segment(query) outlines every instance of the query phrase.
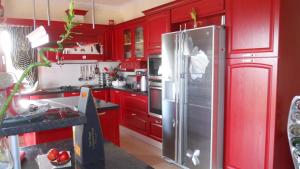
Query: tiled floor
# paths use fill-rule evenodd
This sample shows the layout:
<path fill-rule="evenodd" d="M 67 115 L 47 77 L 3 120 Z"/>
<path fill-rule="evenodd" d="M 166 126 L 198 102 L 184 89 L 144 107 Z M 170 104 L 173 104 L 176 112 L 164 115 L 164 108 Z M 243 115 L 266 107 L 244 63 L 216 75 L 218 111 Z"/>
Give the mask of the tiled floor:
<path fill-rule="evenodd" d="M 121 148 L 128 152 L 130 154 L 134 156 L 138 159 L 143 161 L 152 166 L 153 168 L 158 169 L 178 169 L 180 168 L 172 164 L 168 163 L 163 159 L 161 157 L 161 151 L 160 149 L 138 139 L 126 133 L 121 130 L 120 133 Z"/>

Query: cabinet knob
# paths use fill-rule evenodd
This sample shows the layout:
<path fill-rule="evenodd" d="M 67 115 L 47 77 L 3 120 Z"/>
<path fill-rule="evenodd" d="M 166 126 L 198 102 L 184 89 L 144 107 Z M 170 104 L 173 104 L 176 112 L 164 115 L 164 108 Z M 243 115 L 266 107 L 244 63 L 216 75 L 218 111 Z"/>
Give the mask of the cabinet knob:
<path fill-rule="evenodd" d="M 254 59 L 243 59 L 242 62 L 245 63 L 253 63 L 254 61 Z"/>
<path fill-rule="evenodd" d="M 119 91 L 115 91 L 115 93 L 121 93 Z"/>
<path fill-rule="evenodd" d="M 131 96 L 136 97 L 138 95 L 134 94 L 131 94 Z"/>
<path fill-rule="evenodd" d="M 99 113 L 100 116 L 102 116 L 106 115 L 106 112 L 103 112 Z"/>
<path fill-rule="evenodd" d="M 130 114 L 133 116 L 136 116 L 136 114 L 134 113 Z"/>
<path fill-rule="evenodd" d="M 163 123 L 159 120 L 155 120 L 155 123 L 159 124 Z"/>

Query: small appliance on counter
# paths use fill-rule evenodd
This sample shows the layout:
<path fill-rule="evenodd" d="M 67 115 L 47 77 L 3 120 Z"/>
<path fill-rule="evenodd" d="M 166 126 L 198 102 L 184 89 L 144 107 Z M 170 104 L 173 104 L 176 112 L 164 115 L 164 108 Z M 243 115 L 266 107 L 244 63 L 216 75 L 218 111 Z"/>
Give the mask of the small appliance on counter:
<path fill-rule="evenodd" d="M 288 139 L 291 153 L 295 169 L 300 169 L 300 96 L 296 96 L 292 101 L 290 108 L 288 119 L 287 131 L 288 135 Z"/>
<path fill-rule="evenodd" d="M 147 72 L 146 74 L 147 70 L 145 69 L 137 69 L 136 72 L 136 81 L 137 85 L 136 85 L 137 87 L 136 88 L 142 92 L 147 92 L 148 88 L 147 83 L 148 79 L 147 78 Z"/>

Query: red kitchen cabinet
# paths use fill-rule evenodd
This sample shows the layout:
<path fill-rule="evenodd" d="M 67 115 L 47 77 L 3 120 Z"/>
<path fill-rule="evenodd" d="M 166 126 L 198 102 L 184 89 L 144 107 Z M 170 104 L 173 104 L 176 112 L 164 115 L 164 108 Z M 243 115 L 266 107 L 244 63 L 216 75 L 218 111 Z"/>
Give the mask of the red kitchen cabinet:
<path fill-rule="evenodd" d="M 181 2 L 185 4 L 177 4 L 179 5 L 171 9 L 171 23 L 179 23 L 184 22 L 190 20 L 192 20 L 190 14 L 194 8 L 196 10 L 197 16 L 202 18 L 208 16 L 218 14 L 224 12 L 225 9 L 224 0 L 203 0 L 199 1 L 199 0 L 194 1 L 188 0 L 190 1 L 183 1 Z"/>
<path fill-rule="evenodd" d="M 66 127 L 68 128 L 63 128 L 51 130 L 37 132 L 27 133 L 23 134 L 23 144 L 25 144 L 21 146 L 28 146 L 45 143 L 49 142 L 53 142 L 66 139 L 72 139 L 73 136 L 72 127 Z"/>
<path fill-rule="evenodd" d="M 224 169 L 273 169 L 273 153 L 274 143 L 275 121 L 276 95 L 277 73 L 277 58 L 252 58 L 250 59 L 228 59 L 227 64 L 227 80 L 226 103 L 225 126 L 225 158 Z"/>
<path fill-rule="evenodd" d="M 119 126 L 118 117 L 119 111 L 117 110 L 108 110 L 110 111 L 100 112 L 99 111 L 98 115 L 100 122 L 103 135 L 106 140 L 111 142 L 115 144 L 116 145 L 120 146 L 120 139 Z"/>
<path fill-rule="evenodd" d="M 162 142 L 162 119 L 160 118 L 158 118 L 151 116 L 149 118 L 149 137 L 150 137 L 158 141 Z"/>
<path fill-rule="evenodd" d="M 80 96 L 80 92 L 65 92 L 64 95 L 64 97 L 69 97 Z"/>
<path fill-rule="evenodd" d="M 125 126 L 130 128 L 142 134 L 147 135 L 148 129 L 148 97 L 146 96 L 128 93 L 123 96 L 123 104 L 124 118 L 124 122 Z"/>
<path fill-rule="evenodd" d="M 168 10 L 162 12 L 146 16 L 146 39 L 145 37 L 146 42 L 146 46 L 147 54 L 160 54 L 161 52 L 161 35 L 164 33 L 170 32 L 171 27 L 170 18 L 170 11 Z"/>
<path fill-rule="evenodd" d="M 93 97 L 100 100 L 108 101 L 109 97 L 109 90 L 93 90 L 92 93 Z"/>
<path fill-rule="evenodd" d="M 113 45 L 114 50 L 113 48 L 114 54 L 113 52 L 112 60 L 117 61 L 123 61 L 123 48 L 122 44 L 123 38 L 123 29 L 121 28 L 116 28 L 115 30 L 114 28 L 113 43 L 114 47 Z"/>
<path fill-rule="evenodd" d="M 265 1 L 257 0 L 227 0 L 226 9 L 226 18 L 228 41 L 228 57 L 232 58 L 251 57 L 271 57 L 278 56 L 278 40 L 279 18 L 279 0 L 263 0 Z"/>
<path fill-rule="evenodd" d="M 110 102 L 117 104 L 120 106 L 119 115 L 118 120 L 119 118 L 119 123 L 122 123 L 124 118 L 123 108 L 123 104 L 122 99 L 123 101 L 123 96 L 125 92 L 119 90 L 111 89 L 110 92 Z"/>

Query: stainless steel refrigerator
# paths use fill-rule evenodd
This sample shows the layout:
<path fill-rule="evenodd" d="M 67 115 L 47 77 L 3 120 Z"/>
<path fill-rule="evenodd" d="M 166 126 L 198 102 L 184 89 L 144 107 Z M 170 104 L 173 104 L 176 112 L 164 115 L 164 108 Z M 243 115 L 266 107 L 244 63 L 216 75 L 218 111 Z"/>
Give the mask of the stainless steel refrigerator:
<path fill-rule="evenodd" d="M 163 155 L 166 159 L 176 163 L 182 167 L 194 169 L 218 169 L 223 168 L 223 131 L 224 109 L 224 80 L 225 58 L 225 31 L 224 27 L 218 26 L 209 26 L 206 27 L 164 34 L 162 37 L 162 68 L 163 72 L 162 105 L 163 133 Z"/>

